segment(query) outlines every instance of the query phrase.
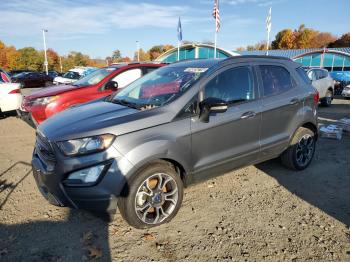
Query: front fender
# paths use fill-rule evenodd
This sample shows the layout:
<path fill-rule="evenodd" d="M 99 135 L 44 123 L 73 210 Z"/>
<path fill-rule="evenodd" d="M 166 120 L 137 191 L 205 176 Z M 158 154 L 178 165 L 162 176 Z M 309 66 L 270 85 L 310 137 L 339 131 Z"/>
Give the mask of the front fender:
<path fill-rule="evenodd" d="M 145 166 L 149 163 L 153 162 L 160 159 L 170 160 L 171 162 L 175 162 L 181 166 L 187 175 L 191 171 L 190 166 L 191 157 L 190 150 L 190 141 L 188 138 L 188 150 L 184 150 L 183 144 L 175 141 L 164 140 L 158 139 L 160 140 L 155 140 L 149 141 L 139 145 L 132 149 L 126 152 L 122 152 L 126 158 L 132 163 L 132 168 L 127 172 L 126 176 L 130 177 L 141 168 Z"/>

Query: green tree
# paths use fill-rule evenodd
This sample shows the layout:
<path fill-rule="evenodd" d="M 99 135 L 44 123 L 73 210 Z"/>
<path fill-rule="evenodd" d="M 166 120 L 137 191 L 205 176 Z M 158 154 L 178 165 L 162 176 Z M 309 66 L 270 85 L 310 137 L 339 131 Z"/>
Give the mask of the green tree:
<path fill-rule="evenodd" d="M 44 58 L 43 54 L 42 54 L 32 47 L 24 47 L 26 48 L 19 49 L 18 52 L 18 56 L 16 57 L 16 61 L 17 69 L 26 69 L 36 71 L 42 71 L 43 69 L 44 62 Z"/>
<path fill-rule="evenodd" d="M 115 52 L 114 50 L 111 58 L 114 63 L 121 62 L 122 60 L 122 58 L 120 50 L 116 49 Z"/>

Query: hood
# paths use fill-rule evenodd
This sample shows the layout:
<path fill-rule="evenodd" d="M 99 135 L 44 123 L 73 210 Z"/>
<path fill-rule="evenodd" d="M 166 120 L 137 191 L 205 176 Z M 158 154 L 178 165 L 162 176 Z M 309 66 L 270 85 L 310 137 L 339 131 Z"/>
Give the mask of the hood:
<path fill-rule="evenodd" d="M 42 97 L 54 96 L 69 91 L 79 88 L 83 88 L 83 86 L 81 87 L 70 85 L 59 85 L 55 86 L 52 86 L 44 88 L 30 94 L 31 95 L 26 96 L 26 99 L 30 100 Z"/>
<path fill-rule="evenodd" d="M 109 133 L 117 136 L 131 132 L 158 125 L 169 122 L 171 118 L 163 108 L 158 108 L 142 111 L 106 101 L 96 100 L 96 101 L 71 108 L 57 114 L 43 122 L 38 128 L 50 141 L 59 141 L 85 137 Z"/>

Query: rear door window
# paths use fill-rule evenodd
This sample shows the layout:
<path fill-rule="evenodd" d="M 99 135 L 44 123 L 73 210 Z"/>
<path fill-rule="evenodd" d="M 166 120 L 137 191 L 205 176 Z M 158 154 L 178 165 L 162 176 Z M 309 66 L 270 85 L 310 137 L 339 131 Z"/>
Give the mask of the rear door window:
<path fill-rule="evenodd" d="M 139 68 L 133 68 L 135 69 L 130 69 L 122 72 L 113 78 L 112 81 L 114 81 L 118 83 L 118 88 L 123 88 L 134 81 L 142 76 L 142 70 Z"/>
<path fill-rule="evenodd" d="M 281 66 L 269 65 L 261 65 L 263 66 L 259 66 L 261 76 L 263 84 L 263 97 L 279 94 L 287 91 L 293 88 L 292 79 L 290 74 L 288 70 Z"/>
<path fill-rule="evenodd" d="M 221 99 L 228 103 L 237 101 L 238 100 L 250 100 L 254 99 L 254 85 L 252 73 L 250 67 L 245 66 L 239 67 L 231 68 L 217 75 L 207 83 L 204 90 L 204 94 L 205 98 L 212 97 Z"/>

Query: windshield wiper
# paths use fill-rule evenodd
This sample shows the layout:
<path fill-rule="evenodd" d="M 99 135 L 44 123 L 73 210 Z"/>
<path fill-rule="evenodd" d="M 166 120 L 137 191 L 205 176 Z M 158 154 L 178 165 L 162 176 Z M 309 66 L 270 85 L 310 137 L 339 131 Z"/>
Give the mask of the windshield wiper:
<path fill-rule="evenodd" d="M 118 104 L 132 108 L 139 110 L 139 106 L 135 103 L 130 102 L 124 99 L 114 99 L 109 101 L 116 104 Z"/>
<path fill-rule="evenodd" d="M 247 101 L 247 99 L 241 98 L 240 99 L 236 99 L 234 100 L 228 101 L 228 104 L 232 104 L 242 102 Z"/>

